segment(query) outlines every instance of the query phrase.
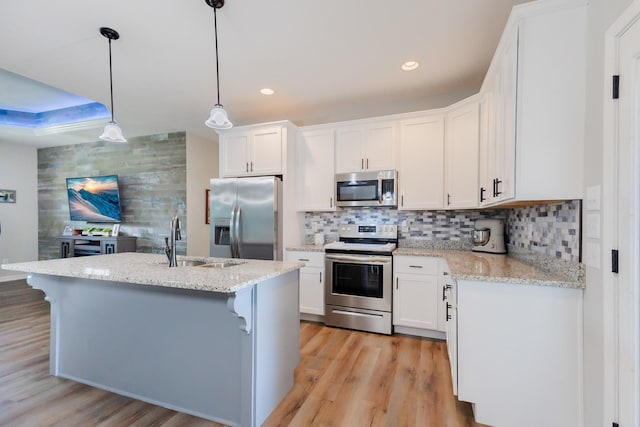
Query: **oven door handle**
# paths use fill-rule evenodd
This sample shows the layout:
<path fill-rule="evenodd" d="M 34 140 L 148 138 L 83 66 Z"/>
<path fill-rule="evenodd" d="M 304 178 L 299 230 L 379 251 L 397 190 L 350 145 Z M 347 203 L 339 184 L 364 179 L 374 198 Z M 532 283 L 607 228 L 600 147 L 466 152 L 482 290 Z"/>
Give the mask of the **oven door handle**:
<path fill-rule="evenodd" d="M 343 255 L 339 255 L 333 254 L 329 255 L 325 255 L 327 260 L 346 261 L 351 261 L 365 264 L 368 263 L 382 263 L 386 264 L 392 262 L 391 257 L 371 256 L 361 256 Z"/>

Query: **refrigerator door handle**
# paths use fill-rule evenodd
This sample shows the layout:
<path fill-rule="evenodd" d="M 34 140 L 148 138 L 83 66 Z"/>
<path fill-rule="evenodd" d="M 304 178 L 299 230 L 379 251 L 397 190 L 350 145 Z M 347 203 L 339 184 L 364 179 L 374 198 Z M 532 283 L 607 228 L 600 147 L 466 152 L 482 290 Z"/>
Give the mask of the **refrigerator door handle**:
<path fill-rule="evenodd" d="M 236 212 L 235 219 L 236 223 L 234 229 L 235 227 L 236 239 L 236 258 L 242 258 L 242 248 L 241 217 L 242 211 L 240 206 L 236 206 Z"/>
<path fill-rule="evenodd" d="M 236 211 L 237 207 L 235 204 L 232 208 L 230 217 L 229 232 L 230 243 L 231 257 L 233 258 L 237 258 L 237 253 L 236 255 L 237 247 L 236 249 L 237 244 L 236 229 L 235 231 L 236 223 Z"/>

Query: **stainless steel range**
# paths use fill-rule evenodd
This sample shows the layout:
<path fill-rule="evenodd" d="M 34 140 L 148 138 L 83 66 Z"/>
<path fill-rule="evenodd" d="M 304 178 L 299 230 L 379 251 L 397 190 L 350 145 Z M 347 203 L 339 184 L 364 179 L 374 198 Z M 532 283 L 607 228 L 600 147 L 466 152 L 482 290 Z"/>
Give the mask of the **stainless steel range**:
<path fill-rule="evenodd" d="M 334 326 L 386 334 L 392 334 L 392 251 L 397 247 L 397 225 L 360 225 L 348 224 L 339 227 L 339 241 L 324 245 L 327 277 L 325 291 L 325 325 Z"/>

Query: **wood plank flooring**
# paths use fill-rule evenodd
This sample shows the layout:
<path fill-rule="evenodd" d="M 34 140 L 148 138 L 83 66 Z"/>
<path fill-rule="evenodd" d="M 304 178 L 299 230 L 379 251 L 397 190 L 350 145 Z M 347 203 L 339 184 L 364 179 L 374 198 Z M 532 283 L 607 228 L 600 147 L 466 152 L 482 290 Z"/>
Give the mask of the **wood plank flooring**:
<path fill-rule="evenodd" d="M 481 426 L 473 422 L 470 405 L 458 402 L 452 394 L 446 347 L 441 341 L 397 335 L 392 337 L 326 327 L 317 323 L 301 322 L 301 361 L 296 371 L 294 387 L 265 422 L 263 426 L 413 426 L 456 427 Z M 0 426 L 168 426 L 221 426 L 215 423 L 49 375 L 49 303 L 44 301 L 42 292 L 31 289 L 24 281 L 0 282 Z"/>

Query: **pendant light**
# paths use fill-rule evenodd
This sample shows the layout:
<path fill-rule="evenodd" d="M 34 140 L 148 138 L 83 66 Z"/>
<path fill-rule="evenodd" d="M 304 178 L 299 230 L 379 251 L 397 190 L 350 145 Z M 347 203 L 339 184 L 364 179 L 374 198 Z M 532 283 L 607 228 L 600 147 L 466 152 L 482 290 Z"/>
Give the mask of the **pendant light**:
<path fill-rule="evenodd" d="M 124 143 L 128 141 L 125 139 L 119 126 L 115 121 L 114 117 L 113 94 L 112 64 L 111 47 L 111 41 L 119 39 L 119 33 L 111 28 L 105 27 L 100 27 L 100 33 L 109 40 L 109 61 L 110 83 L 111 109 L 111 121 L 108 122 L 99 138 L 103 141 Z"/>
<path fill-rule="evenodd" d="M 208 120 L 204 123 L 209 127 L 215 129 L 230 129 L 233 125 L 229 120 L 227 113 L 220 102 L 219 64 L 218 55 L 217 26 L 217 19 L 216 10 L 224 6 L 224 0 L 205 0 L 206 4 L 213 8 L 214 14 L 215 51 L 216 57 L 216 70 L 217 92 L 217 102 L 211 111 Z"/>

